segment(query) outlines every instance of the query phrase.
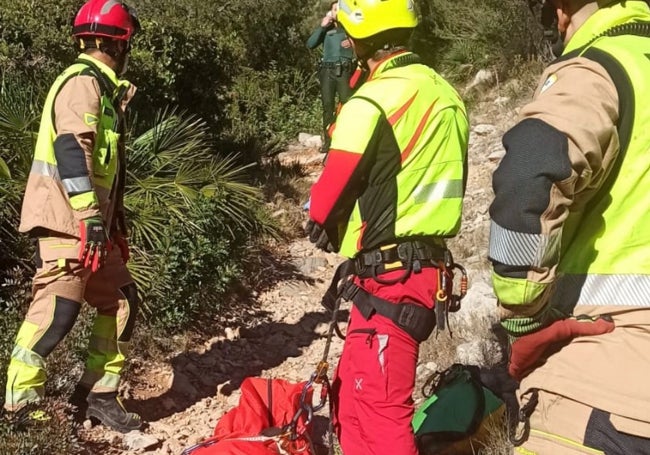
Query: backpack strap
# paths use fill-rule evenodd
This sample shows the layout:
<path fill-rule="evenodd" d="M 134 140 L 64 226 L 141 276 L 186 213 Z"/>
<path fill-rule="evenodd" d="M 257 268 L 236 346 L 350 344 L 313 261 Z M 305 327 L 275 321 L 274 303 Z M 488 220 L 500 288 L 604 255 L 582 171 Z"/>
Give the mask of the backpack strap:
<path fill-rule="evenodd" d="M 108 95 L 112 102 L 114 101 L 115 89 L 117 88 L 116 84 L 111 81 L 101 70 L 98 65 L 91 61 L 86 59 L 77 59 L 74 64 L 80 64 L 84 65 L 89 69 L 81 74 L 89 74 L 96 78 L 99 84 L 100 88 L 100 93 L 104 96 Z"/>
<path fill-rule="evenodd" d="M 103 73 L 97 65 L 90 61 L 85 59 L 77 59 L 73 64 L 80 64 L 86 66 L 86 68 L 68 75 L 66 79 L 58 86 L 58 90 L 54 96 L 54 100 L 58 96 L 60 92 L 70 79 L 79 76 L 89 75 L 95 78 L 98 82 L 100 89 L 100 95 L 105 96 L 109 96 L 113 105 L 115 106 L 115 100 L 120 98 L 114 93 L 117 86 L 107 77 Z M 56 132 L 55 110 L 53 104 L 51 111 L 51 116 L 52 126 Z"/>

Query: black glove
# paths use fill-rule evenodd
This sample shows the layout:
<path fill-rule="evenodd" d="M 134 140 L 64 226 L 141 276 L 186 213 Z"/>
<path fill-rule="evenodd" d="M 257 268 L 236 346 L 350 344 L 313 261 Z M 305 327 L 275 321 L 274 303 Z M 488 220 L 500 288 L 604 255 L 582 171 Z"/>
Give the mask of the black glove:
<path fill-rule="evenodd" d="M 80 243 L 79 260 L 84 268 L 89 268 L 93 273 L 100 269 L 103 265 L 108 251 L 110 250 L 111 246 L 101 217 L 91 217 L 80 221 Z"/>
<path fill-rule="evenodd" d="M 337 251 L 330 241 L 327 234 L 325 230 L 321 225 L 310 219 L 307 223 L 305 230 L 310 242 L 315 244 L 316 248 L 320 249 L 327 252 L 335 252 Z"/>

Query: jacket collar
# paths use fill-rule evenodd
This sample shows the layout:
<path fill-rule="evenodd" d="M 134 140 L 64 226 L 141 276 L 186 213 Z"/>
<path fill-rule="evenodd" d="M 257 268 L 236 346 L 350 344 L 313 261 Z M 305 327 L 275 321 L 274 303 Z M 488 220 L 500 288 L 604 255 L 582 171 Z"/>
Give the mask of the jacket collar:
<path fill-rule="evenodd" d="M 87 54 L 83 53 L 79 55 L 78 60 L 90 62 L 98 68 L 109 80 L 115 84 L 114 101 L 119 103 L 123 111 L 134 96 L 137 88 L 127 80 L 118 78 L 114 70 L 104 63 L 95 58 Z"/>
<path fill-rule="evenodd" d="M 392 54 L 381 60 L 368 77 L 368 80 L 379 78 L 386 72 L 392 69 L 416 63 L 420 63 L 421 61 L 420 57 L 416 54 L 408 51 L 399 51 Z"/>
<path fill-rule="evenodd" d="M 567 45 L 563 53 L 565 55 L 575 50 L 587 45 L 608 29 L 629 22 L 645 22 L 650 21 L 650 8 L 643 0 L 628 0 L 624 2 L 615 2 L 601 8 L 585 21 L 585 22 L 576 32 Z"/>

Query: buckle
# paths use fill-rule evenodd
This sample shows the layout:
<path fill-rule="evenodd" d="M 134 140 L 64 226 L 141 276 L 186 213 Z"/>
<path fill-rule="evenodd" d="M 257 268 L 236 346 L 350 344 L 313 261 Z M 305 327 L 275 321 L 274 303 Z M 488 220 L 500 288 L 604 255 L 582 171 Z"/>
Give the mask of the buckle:
<path fill-rule="evenodd" d="M 412 255 L 413 251 L 413 246 L 411 242 L 406 242 L 399 244 L 397 247 L 397 255 L 400 260 L 404 263 L 408 263 L 406 262 L 409 261 L 409 257 L 410 255 L 412 260 L 413 259 Z"/>
<path fill-rule="evenodd" d="M 362 266 L 366 267 L 371 266 L 375 266 L 383 264 L 385 262 L 384 258 L 383 253 L 379 248 L 370 252 L 362 253 Z"/>
<path fill-rule="evenodd" d="M 341 297 L 346 301 L 353 301 L 355 297 L 359 292 L 360 288 L 352 281 L 350 281 L 344 285 L 344 287 L 341 292 Z"/>
<path fill-rule="evenodd" d="M 401 310 L 397 322 L 400 327 L 407 329 L 411 329 L 413 320 L 415 316 L 415 309 L 414 305 L 410 304 L 401 304 Z"/>

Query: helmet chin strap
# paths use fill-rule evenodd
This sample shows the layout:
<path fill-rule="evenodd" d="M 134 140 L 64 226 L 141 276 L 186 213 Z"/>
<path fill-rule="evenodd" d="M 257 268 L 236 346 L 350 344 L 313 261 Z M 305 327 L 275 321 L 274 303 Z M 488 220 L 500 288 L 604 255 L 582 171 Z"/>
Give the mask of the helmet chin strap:
<path fill-rule="evenodd" d="M 126 72 L 128 64 L 128 57 L 130 49 L 129 43 L 127 43 L 121 51 L 119 44 L 111 42 L 107 42 L 98 37 L 95 38 L 81 38 L 78 43 L 81 50 L 84 51 L 91 49 L 95 49 L 111 57 L 111 59 L 115 61 L 115 72 L 121 76 Z"/>
<path fill-rule="evenodd" d="M 116 72 L 119 76 L 123 76 L 126 72 L 128 68 L 129 56 L 127 51 L 124 51 L 121 60 L 118 60 L 118 68 Z"/>
<path fill-rule="evenodd" d="M 551 49 L 554 56 L 558 58 L 561 57 L 564 51 L 565 47 L 564 38 L 565 40 L 565 35 L 564 33 L 559 36 L 558 37 L 557 41 L 553 44 Z"/>

